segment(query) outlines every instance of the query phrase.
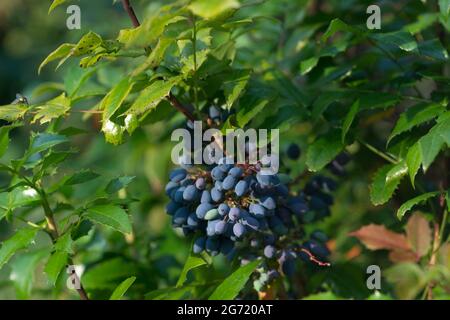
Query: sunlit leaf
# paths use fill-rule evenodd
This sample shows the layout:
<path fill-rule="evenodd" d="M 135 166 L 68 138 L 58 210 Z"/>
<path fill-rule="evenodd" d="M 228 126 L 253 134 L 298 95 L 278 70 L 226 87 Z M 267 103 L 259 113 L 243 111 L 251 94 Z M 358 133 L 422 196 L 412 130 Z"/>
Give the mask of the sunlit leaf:
<path fill-rule="evenodd" d="M 251 275 L 260 263 L 261 263 L 258 259 L 240 267 L 224 280 L 214 291 L 209 298 L 209 300 L 231 300 L 235 298 L 239 293 L 248 281 Z"/>
<path fill-rule="evenodd" d="M 429 192 L 420 195 L 407 201 L 401 205 L 397 212 L 397 217 L 400 219 L 409 211 L 415 206 L 424 202 L 433 197 L 437 196 L 441 192 Z"/>
<path fill-rule="evenodd" d="M 8 262 L 11 257 L 18 251 L 22 249 L 26 248 L 33 242 L 35 237 L 37 233 L 37 229 L 23 228 L 17 231 L 12 237 L 2 242 L 0 250 L 0 270 L 4 264 Z"/>
<path fill-rule="evenodd" d="M 239 7 L 239 1 L 235 0 L 195 0 L 190 3 L 188 7 L 194 14 L 206 19 L 210 19 L 214 17 L 219 15 L 224 12 L 231 9 L 235 9 Z"/>
<path fill-rule="evenodd" d="M 127 213 L 121 208 L 117 206 L 111 205 L 103 205 L 89 208 L 85 216 L 87 218 L 91 220 L 96 223 L 99 223 L 112 228 L 116 230 L 126 234 L 131 233 L 132 229 L 130 219 Z"/>
<path fill-rule="evenodd" d="M 120 300 L 127 291 L 132 285 L 136 279 L 137 278 L 133 276 L 125 280 L 118 286 L 117 287 L 112 294 L 109 300 Z"/>
<path fill-rule="evenodd" d="M 70 103 L 71 105 L 70 99 L 66 97 L 65 92 L 59 96 L 49 101 L 42 105 L 39 105 L 36 109 L 36 113 L 33 119 L 33 122 L 40 122 L 40 124 L 44 124 L 54 119 L 58 118 L 67 114 L 70 109 Z"/>

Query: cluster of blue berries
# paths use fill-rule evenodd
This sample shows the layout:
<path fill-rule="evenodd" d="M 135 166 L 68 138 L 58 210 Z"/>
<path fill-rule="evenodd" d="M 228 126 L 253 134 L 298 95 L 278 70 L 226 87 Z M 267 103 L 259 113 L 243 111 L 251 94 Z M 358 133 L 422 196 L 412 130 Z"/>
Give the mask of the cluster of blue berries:
<path fill-rule="evenodd" d="M 230 259 L 237 258 L 242 265 L 262 257 L 258 275 L 254 284 L 257 291 L 281 275 L 290 276 L 295 272 L 297 263 L 301 260 L 312 262 L 321 265 L 328 265 L 327 260 L 329 252 L 326 246 L 327 237 L 320 230 L 307 235 L 304 230 L 304 225 L 320 219 L 330 214 L 330 206 L 334 203 L 330 192 L 336 189 L 336 183 L 330 178 L 322 176 L 313 176 L 300 192 L 292 193 L 289 183 L 281 174 L 265 175 L 261 169 L 262 164 L 236 164 L 234 160 L 224 157 L 215 165 L 183 165 L 171 171 L 165 190 L 170 199 L 165 211 L 171 216 L 173 228 L 181 228 L 184 234 L 194 236 L 193 252 L 197 254 L 205 251 L 211 255 L 223 254 Z M 210 108 L 208 122 L 220 123 L 224 120 L 217 108 Z M 292 159 L 298 159 L 302 152 L 297 145 L 291 144 L 285 155 Z"/>
<path fill-rule="evenodd" d="M 185 234 L 196 233 L 200 234 L 194 242 L 194 252 L 199 253 L 205 250 L 212 255 L 222 254 L 231 256 L 236 253 L 236 242 L 242 242 L 247 239 L 266 238 L 264 250 L 268 258 L 272 258 L 276 249 L 271 245 L 275 244 L 276 237 L 287 235 L 290 215 L 294 213 L 300 215 L 308 209 L 304 200 L 300 198 L 292 198 L 285 204 L 291 206 L 293 212 L 286 212 L 282 210 L 277 210 L 281 199 L 286 199 L 290 196 L 287 186 L 281 182 L 277 175 L 263 175 L 258 165 L 240 165 L 228 164 L 226 157 L 209 171 L 194 167 L 188 168 L 177 168 L 170 173 L 170 181 L 166 187 L 166 191 L 171 200 L 167 207 L 167 211 L 172 217 L 173 226 L 182 228 Z"/>

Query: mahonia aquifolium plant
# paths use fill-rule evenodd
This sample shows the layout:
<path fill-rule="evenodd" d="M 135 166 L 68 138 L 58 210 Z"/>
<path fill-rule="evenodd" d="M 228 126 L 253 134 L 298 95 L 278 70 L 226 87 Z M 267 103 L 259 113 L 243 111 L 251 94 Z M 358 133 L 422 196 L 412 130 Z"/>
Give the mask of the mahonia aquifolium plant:
<path fill-rule="evenodd" d="M 246 142 L 246 163 L 239 164 L 227 155 L 220 159 L 216 165 L 193 165 L 186 161 L 171 171 L 165 190 L 170 200 L 166 208 L 167 213 L 172 217 L 173 228 L 181 228 L 184 234 L 194 236 L 193 249 L 194 254 L 199 254 L 205 251 L 212 256 L 222 254 L 231 260 L 236 258 L 244 265 L 256 259 L 262 258 L 261 267 L 257 270 L 259 274 L 253 285 L 259 292 L 269 283 L 282 275 L 291 276 L 295 273 L 297 259 L 323 266 L 328 266 L 329 251 L 326 246 L 327 237 L 322 231 L 316 231 L 307 235 L 303 229 L 303 225 L 319 220 L 329 215 L 333 199 L 330 192 L 336 189 L 336 182 L 331 178 L 318 175 L 313 177 L 307 182 L 303 191 L 294 194 L 282 175 L 276 174 L 269 175 L 260 173 L 264 164 L 260 161 L 254 164 L 249 163 L 249 153 L 259 151 Z M 226 120 L 228 113 L 212 105 L 209 109 L 206 125 L 214 125 Z M 330 165 L 330 172 L 339 175 L 344 175 L 344 166 L 349 160 L 347 154 L 340 154 Z M 298 145 L 290 144 L 285 155 L 295 161 L 300 157 L 301 151 Z M 193 130 L 193 124 L 189 120 L 186 128 Z"/>

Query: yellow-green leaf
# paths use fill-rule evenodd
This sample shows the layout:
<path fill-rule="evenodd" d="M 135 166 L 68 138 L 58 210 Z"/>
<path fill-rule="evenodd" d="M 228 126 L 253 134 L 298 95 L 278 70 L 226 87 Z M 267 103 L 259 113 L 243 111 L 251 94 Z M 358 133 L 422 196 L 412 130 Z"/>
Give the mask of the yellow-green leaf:
<path fill-rule="evenodd" d="M 426 201 L 431 198 L 432 198 L 436 196 L 441 193 L 439 192 L 427 192 L 429 193 L 422 194 L 418 196 L 407 201 L 401 205 L 397 212 L 397 217 L 400 219 L 410 210 L 415 206 Z"/>
<path fill-rule="evenodd" d="M 120 284 L 116 288 L 112 294 L 109 300 L 120 300 L 126 292 L 129 289 L 136 279 L 137 278 L 133 276 L 129 278 L 128 278 L 125 280 Z"/>
<path fill-rule="evenodd" d="M 54 119 L 58 118 L 67 114 L 70 109 L 70 105 L 71 103 L 70 99 L 66 97 L 65 92 L 59 96 L 41 105 L 36 108 L 37 111 L 33 120 L 34 123 L 38 121 L 42 124 L 49 122 Z"/>
<path fill-rule="evenodd" d="M 17 120 L 23 118 L 28 109 L 28 105 L 16 104 L 12 104 L 8 105 L 0 106 L 0 119 L 3 120 L 12 122 Z"/>
<path fill-rule="evenodd" d="M 177 282 L 176 287 L 178 288 L 182 286 L 185 282 L 186 281 L 188 272 L 192 270 L 201 266 L 206 265 L 211 263 L 211 260 L 208 261 L 208 256 L 204 255 L 195 255 L 191 253 L 188 258 L 185 264 Z"/>
<path fill-rule="evenodd" d="M 163 80 L 158 80 L 154 82 L 149 86 L 142 91 L 130 108 L 126 113 L 129 114 L 133 114 L 137 115 L 142 114 L 151 109 L 155 107 L 168 95 L 170 91 L 181 79 L 180 77 L 174 77 L 167 81 Z"/>
<path fill-rule="evenodd" d="M 71 51 L 75 46 L 75 45 L 66 43 L 61 45 L 47 56 L 44 60 L 40 65 L 38 69 L 38 73 L 39 75 L 42 69 L 42 68 L 50 62 L 55 60 L 64 58 L 69 55 L 70 55 Z"/>
<path fill-rule="evenodd" d="M 32 243 L 37 233 L 37 229 L 24 228 L 19 230 L 10 238 L 2 242 L 0 250 L 0 270 L 4 264 L 8 262 L 11 257 L 19 250 L 26 248 Z"/>
<path fill-rule="evenodd" d="M 245 265 L 240 267 L 235 271 L 220 284 L 215 290 L 209 298 L 209 300 L 231 300 L 235 298 L 239 293 L 245 285 L 254 271 L 261 262 L 259 260 L 255 260 Z"/>
<path fill-rule="evenodd" d="M 49 6 L 48 14 L 49 14 L 57 7 L 65 3 L 68 0 L 53 0 L 53 1 L 50 7 Z"/>
<path fill-rule="evenodd" d="M 206 19 L 210 19 L 219 15 L 231 9 L 236 9 L 240 7 L 239 1 L 235 0 L 194 0 L 188 7 L 194 14 Z"/>
<path fill-rule="evenodd" d="M 103 99 L 100 103 L 99 107 L 103 112 L 103 121 L 109 120 L 120 107 L 131 91 L 133 84 L 128 77 L 123 78 Z"/>

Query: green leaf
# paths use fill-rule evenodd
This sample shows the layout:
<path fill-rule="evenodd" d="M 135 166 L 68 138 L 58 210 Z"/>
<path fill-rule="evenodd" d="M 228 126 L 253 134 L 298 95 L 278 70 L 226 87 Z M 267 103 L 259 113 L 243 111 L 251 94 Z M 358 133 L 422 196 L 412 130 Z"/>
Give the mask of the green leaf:
<path fill-rule="evenodd" d="M 397 296 L 401 299 L 414 299 L 424 288 L 427 282 L 425 273 L 418 264 L 410 263 L 402 263 L 394 266 L 390 268 L 386 271 L 386 277 L 388 281 L 394 285 L 394 289 Z"/>
<path fill-rule="evenodd" d="M 83 36 L 76 45 L 71 51 L 71 55 L 75 56 L 79 56 L 84 54 L 91 53 L 98 47 L 102 44 L 102 38 L 97 34 L 91 31 L 90 30 L 87 34 L 83 35 Z"/>
<path fill-rule="evenodd" d="M 201 266 L 206 265 L 211 263 L 211 260 L 208 261 L 208 257 L 205 255 L 201 255 L 201 256 L 191 253 L 188 258 L 185 264 L 177 282 L 176 287 L 178 288 L 184 285 L 185 281 L 187 280 L 187 276 L 188 272 L 192 270 Z"/>
<path fill-rule="evenodd" d="M 55 251 L 50 257 L 44 269 L 45 273 L 46 273 L 51 285 L 55 285 L 59 275 L 63 269 L 63 268 L 67 266 L 68 258 L 69 256 L 67 252 L 61 251 Z"/>
<path fill-rule="evenodd" d="M 419 169 L 422 162 L 420 147 L 418 143 L 415 143 L 414 145 L 409 148 L 406 158 L 406 162 L 412 186 L 414 187 L 415 183 L 415 177 Z"/>
<path fill-rule="evenodd" d="M 130 29 L 125 29 L 121 30 L 117 39 L 121 43 L 125 44 L 126 47 L 137 47 L 142 48 L 150 46 L 161 37 L 167 26 L 172 23 L 175 23 L 186 18 L 176 15 L 176 13 L 170 10 L 169 6 L 163 6 L 152 14 L 150 18 L 145 19 L 139 27 Z"/>
<path fill-rule="evenodd" d="M 59 144 L 63 143 L 68 142 L 68 140 L 66 136 L 56 134 L 48 133 L 38 133 L 32 137 L 32 139 L 29 150 L 28 149 L 27 154 L 32 155 L 41 152 L 45 151 Z"/>
<path fill-rule="evenodd" d="M 195 58 L 194 60 L 194 54 L 182 57 L 181 62 L 183 65 L 181 69 L 181 71 L 182 75 L 186 78 L 193 75 L 196 69 L 198 70 L 201 66 L 206 60 L 210 52 L 209 48 L 205 48 L 207 49 L 198 50 L 196 53 Z"/>
<path fill-rule="evenodd" d="M 38 194 L 35 190 L 28 187 L 19 185 L 9 192 L 0 193 L 0 207 L 4 209 L 9 211 L 13 211 L 14 209 L 30 205 L 40 203 L 40 198 Z"/>
<path fill-rule="evenodd" d="M 319 171 L 324 167 L 331 161 L 343 150 L 344 146 L 341 140 L 341 136 L 336 130 L 332 130 L 324 136 L 319 138 L 310 145 L 307 151 L 306 158 L 306 164 L 311 171 Z"/>
<path fill-rule="evenodd" d="M 133 181 L 135 177 L 133 176 L 122 176 L 124 177 L 119 177 L 114 179 L 110 181 L 106 187 L 105 191 L 109 194 L 112 194 L 117 192 L 126 187 Z"/>
<path fill-rule="evenodd" d="M 430 166 L 434 161 L 434 160 L 441 150 L 446 142 L 448 147 L 450 144 L 450 119 L 448 116 L 450 113 L 444 113 L 442 116 L 443 120 L 441 122 L 438 118 L 438 123 L 424 136 L 418 141 L 420 147 L 422 162 L 423 171 L 427 171 Z"/>
<path fill-rule="evenodd" d="M 401 205 L 397 212 L 397 217 L 400 219 L 410 210 L 415 206 L 424 202 L 431 198 L 432 198 L 440 194 L 440 192 L 427 192 L 429 193 L 422 194 L 414 198 L 407 201 Z"/>
<path fill-rule="evenodd" d="M 48 14 L 49 14 L 57 7 L 65 3 L 68 0 L 53 0 L 53 1 L 50 7 L 49 6 Z"/>
<path fill-rule="evenodd" d="M 125 234 L 128 234 L 132 232 L 132 229 L 130 219 L 127 213 L 121 208 L 117 206 L 109 205 L 102 205 L 89 208 L 85 216 L 93 222 L 102 224 L 110 227 Z"/>
<path fill-rule="evenodd" d="M 375 292 L 365 299 L 368 300 L 393 300 L 391 296 L 389 295 L 380 293 L 379 291 L 375 291 Z"/>
<path fill-rule="evenodd" d="M 10 278 L 14 283 L 16 290 L 16 294 L 17 298 L 22 299 L 28 299 L 31 292 L 35 276 L 35 272 L 38 265 L 40 261 L 46 257 L 49 253 L 49 249 L 42 249 L 36 251 L 24 253 L 14 258 L 14 259 L 11 263 L 11 270 Z"/>
<path fill-rule="evenodd" d="M 387 177 L 388 173 L 397 172 L 401 168 L 400 172 L 403 172 L 403 164 L 401 165 L 386 165 L 379 169 L 375 175 L 372 182 L 370 190 L 370 194 L 371 202 L 375 205 L 380 205 L 385 203 L 391 198 L 397 187 L 403 175 L 397 176 L 397 178 L 392 178 L 387 182 Z"/>
<path fill-rule="evenodd" d="M 28 106 L 21 104 L 9 104 L 11 105 L 6 105 L 0 106 L 0 120 L 3 120 L 11 122 L 16 121 L 19 119 L 23 118 L 25 114 L 28 110 Z"/>
<path fill-rule="evenodd" d="M 129 114 L 133 114 L 137 115 L 145 113 L 145 112 L 154 108 L 169 94 L 171 90 L 176 84 L 180 82 L 181 77 L 174 77 L 166 81 L 164 80 L 158 80 L 154 82 L 149 86 L 143 90 L 141 92 L 135 101 L 130 108 L 126 113 Z"/>
<path fill-rule="evenodd" d="M 446 198 L 447 210 L 449 210 L 450 212 L 450 190 L 447 190 L 445 200 Z"/>
<path fill-rule="evenodd" d="M 137 278 L 133 276 L 129 278 L 128 278 L 125 280 L 118 286 L 116 288 L 112 294 L 109 300 L 120 300 L 126 292 L 129 289 L 136 279 Z"/>
<path fill-rule="evenodd" d="M 436 22 L 438 18 L 438 14 L 434 13 L 425 13 L 420 15 L 419 15 L 416 22 L 410 24 L 405 26 L 404 29 L 410 33 L 412 34 L 416 34 L 424 30 L 432 25 Z"/>
<path fill-rule="evenodd" d="M 125 77 L 106 95 L 100 103 L 99 108 L 101 110 L 103 110 L 103 121 L 109 120 L 120 107 L 131 91 L 133 84 L 129 78 Z"/>
<path fill-rule="evenodd" d="M 251 71 L 246 69 L 241 70 L 234 70 L 231 75 L 226 79 L 222 85 L 224 91 L 226 102 L 228 109 L 230 109 L 234 103 L 239 97 L 247 85 L 250 78 Z"/>
<path fill-rule="evenodd" d="M 148 300 L 174 300 L 187 299 L 187 296 L 193 292 L 196 287 L 197 286 L 184 286 L 180 288 L 172 287 L 154 290 L 145 294 L 145 299 Z"/>
<path fill-rule="evenodd" d="M 300 70 L 302 75 L 309 73 L 312 69 L 316 67 L 318 63 L 320 58 L 325 57 L 334 57 L 338 54 L 345 51 L 349 45 L 349 41 L 345 38 L 333 42 L 333 44 L 325 47 L 320 50 L 320 52 L 315 54 L 314 56 L 302 61 L 300 65 Z M 344 69 L 348 71 L 351 69 Z"/>
<path fill-rule="evenodd" d="M 210 19 L 215 17 L 231 9 L 235 9 L 239 8 L 239 1 L 235 0 L 193 0 L 188 6 L 189 10 L 196 15 L 206 19 Z"/>
<path fill-rule="evenodd" d="M 249 279 L 251 275 L 257 267 L 262 261 L 256 260 L 245 265 L 240 267 L 235 271 L 220 284 L 215 290 L 209 298 L 209 300 L 231 300 L 235 298 L 243 288 Z"/>
<path fill-rule="evenodd" d="M 81 59 L 79 65 L 81 68 L 85 69 L 90 67 L 96 64 L 100 61 L 102 57 L 108 56 L 108 53 L 104 52 L 100 52 L 90 56 L 87 56 Z"/>
<path fill-rule="evenodd" d="M 275 98 L 275 93 L 270 89 L 258 83 L 250 83 L 248 88 L 245 93 L 240 99 L 239 103 L 240 107 L 235 117 L 238 127 L 243 128 L 255 117 L 259 114 L 261 114 L 262 110 Z"/>
<path fill-rule="evenodd" d="M 38 73 L 39 75 L 42 69 L 42 68 L 50 62 L 54 61 L 55 60 L 64 58 L 70 55 L 71 50 L 75 47 L 75 45 L 66 43 L 61 45 L 47 56 L 44 60 L 40 65 L 38 69 Z M 59 67 L 61 63 L 57 65 Z"/>
<path fill-rule="evenodd" d="M 356 92 L 360 100 L 360 104 L 361 110 L 384 109 L 392 106 L 396 104 L 400 101 L 400 97 L 398 94 L 394 94 L 385 92 L 369 92 L 362 95 Z"/>
<path fill-rule="evenodd" d="M 343 32 L 341 31 L 357 34 L 361 34 L 361 31 L 358 29 L 349 25 L 338 18 L 337 18 L 333 20 L 332 20 L 324 34 L 323 34 L 321 39 L 324 43 L 325 42 L 331 37 L 338 32 Z"/>
<path fill-rule="evenodd" d="M 71 65 L 65 72 L 64 77 L 64 87 L 69 97 L 75 97 L 77 93 L 86 81 L 95 74 L 98 68 L 91 68 L 86 70 L 79 67 L 75 65 Z"/>
<path fill-rule="evenodd" d="M 168 47 L 175 42 L 175 39 L 163 37 L 161 37 L 158 41 L 158 43 L 144 62 L 143 64 L 142 64 L 133 71 L 132 76 L 135 76 L 142 72 L 147 71 L 145 70 L 151 69 L 159 65 L 164 57 L 164 55 Z"/>
<path fill-rule="evenodd" d="M 33 122 L 39 121 L 41 125 L 49 122 L 54 119 L 58 118 L 67 114 L 70 109 L 70 105 L 71 103 L 70 99 L 66 97 L 65 92 L 59 96 L 37 107 L 37 111 L 33 120 Z"/>
<path fill-rule="evenodd" d="M 319 58 L 317 57 L 312 57 L 302 61 L 300 65 L 300 70 L 302 75 L 304 75 L 308 73 L 318 64 L 319 60 Z"/>
<path fill-rule="evenodd" d="M 342 128 L 341 140 L 342 144 L 344 144 L 347 133 L 350 128 L 359 109 L 359 101 L 361 100 L 357 99 L 352 105 L 344 120 Z"/>
<path fill-rule="evenodd" d="M 125 118 L 124 123 L 125 121 L 125 124 L 124 129 L 130 134 L 128 135 L 132 135 L 134 131 L 138 128 L 140 122 L 137 116 L 133 114 L 128 114 Z"/>
<path fill-rule="evenodd" d="M 8 148 L 10 139 L 9 138 L 9 132 L 16 126 L 1 126 L 0 129 L 0 158 L 5 154 Z"/>
<path fill-rule="evenodd" d="M 4 264 L 8 262 L 11 257 L 19 250 L 26 248 L 33 242 L 35 237 L 37 233 L 37 229 L 24 228 L 19 230 L 10 238 L 4 241 L 1 246 L 0 251 L 0 270 Z"/>
<path fill-rule="evenodd" d="M 41 166 L 40 171 L 44 172 L 46 170 L 53 167 L 62 162 L 72 153 L 70 152 L 65 151 L 59 152 L 52 151 L 47 155 L 46 155 L 43 161 Z"/>
<path fill-rule="evenodd" d="M 416 41 L 414 37 L 408 32 L 402 31 L 393 31 L 395 32 L 381 33 L 371 34 L 370 37 L 376 40 L 382 44 L 393 45 L 403 50 L 408 52 L 417 51 L 418 46 Z"/>
<path fill-rule="evenodd" d="M 82 184 L 98 178 L 100 175 L 88 169 L 87 170 L 83 170 L 72 175 L 64 179 L 64 183 L 62 185 L 68 186 Z"/>
<path fill-rule="evenodd" d="M 446 49 L 445 49 L 439 39 L 433 39 L 425 41 L 419 43 L 419 51 L 421 55 L 432 58 L 433 59 L 441 61 L 445 61 L 448 60 L 448 53 Z"/>
<path fill-rule="evenodd" d="M 338 300 L 342 299 L 335 295 L 333 292 L 329 291 L 325 291 L 325 292 L 318 293 L 309 295 L 302 299 L 305 300 Z"/>
<path fill-rule="evenodd" d="M 397 180 L 401 180 L 408 172 L 408 168 L 406 162 L 407 161 L 402 161 L 395 165 L 394 165 L 392 169 L 387 172 L 386 177 L 386 184 L 390 184 L 392 182 Z"/>
<path fill-rule="evenodd" d="M 402 133 L 408 131 L 414 127 L 429 121 L 433 119 L 441 114 L 445 111 L 445 107 L 440 104 L 434 104 L 422 103 L 409 108 L 404 112 L 400 116 L 397 122 L 388 139 L 388 144 L 393 138 Z"/>
<path fill-rule="evenodd" d="M 73 253 L 73 248 L 72 250 L 73 242 L 73 241 L 71 237 L 71 233 L 70 232 L 66 232 L 64 235 L 60 236 L 54 246 L 54 247 L 56 251 L 65 252 L 71 254 Z"/>
<path fill-rule="evenodd" d="M 109 120 L 107 120 L 103 122 L 102 128 L 102 132 L 104 133 L 106 141 L 115 145 L 119 145 L 119 144 L 123 143 L 123 135 L 125 131 L 125 127 L 119 125 Z"/>
<path fill-rule="evenodd" d="M 117 286 L 117 282 L 125 279 L 131 276 L 136 273 L 136 267 L 131 263 L 126 261 L 118 257 L 107 260 L 101 261 L 92 266 L 82 275 L 81 282 L 86 289 L 109 289 L 113 290 Z"/>
<path fill-rule="evenodd" d="M 445 17 L 448 17 L 450 14 L 450 0 L 439 0 L 439 6 L 441 14 Z"/>

